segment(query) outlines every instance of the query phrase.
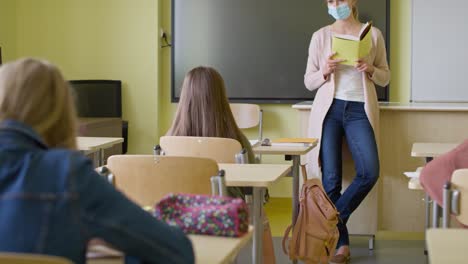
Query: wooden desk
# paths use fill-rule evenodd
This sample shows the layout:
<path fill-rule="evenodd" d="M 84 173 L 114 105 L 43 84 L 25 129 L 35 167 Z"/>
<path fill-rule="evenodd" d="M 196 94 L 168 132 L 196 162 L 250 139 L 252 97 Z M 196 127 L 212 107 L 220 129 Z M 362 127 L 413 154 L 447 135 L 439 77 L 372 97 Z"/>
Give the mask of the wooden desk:
<path fill-rule="evenodd" d="M 201 235 L 188 235 L 193 247 L 196 261 L 194 262 L 197 264 L 225 264 L 232 263 L 242 248 L 249 242 L 252 237 L 253 231 L 253 227 L 251 226 L 248 233 L 241 237 L 236 238 Z M 117 251 L 101 245 L 90 247 L 88 254 L 87 264 L 123 264 L 123 254 Z M 102 257 L 100 258 L 88 258 L 93 255 Z"/>
<path fill-rule="evenodd" d="M 253 205 L 252 216 L 254 229 L 252 255 L 252 263 L 263 263 L 262 256 L 263 220 L 262 213 L 264 194 L 267 187 L 282 177 L 288 174 L 291 169 L 291 165 L 277 164 L 218 164 L 219 168 L 220 169 L 225 171 L 225 180 L 227 186 L 246 187 L 253 187 Z"/>
<path fill-rule="evenodd" d="M 268 187 L 275 182 L 280 178 L 287 175 L 291 169 L 291 165 L 279 164 L 222 164 L 218 164 L 220 170 L 224 170 L 226 172 L 225 176 L 226 184 L 227 186 L 246 187 Z"/>
<path fill-rule="evenodd" d="M 306 146 L 280 146 L 276 145 L 272 146 L 265 146 L 257 145 L 253 147 L 253 151 L 255 154 L 276 155 L 292 155 L 290 156 L 304 155 L 308 153 L 310 151 L 317 146 L 319 140 L 315 140 L 315 142 Z"/>
<path fill-rule="evenodd" d="M 105 164 L 104 157 L 104 150 L 122 142 L 125 140 L 123 138 L 103 137 L 77 137 L 77 144 L 79 150 L 84 152 L 85 155 L 89 154 L 94 153 L 98 155 L 98 162 L 99 160 L 98 166 L 102 166 Z"/>
<path fill-rule="evenodd" d="M 433 158 L 441 155 L 455 148 L 458 144 L 454 143 L 414 143 L 412 147 L 411 154 L 412 157 L 416 157 Z"/>
<path fill-rule="evenodd" d="M 429 229 L 426 233 L 429 258 L 431 264 L 463 263 L 467 263 L 466 249 L 466 245 L 468 245 L 468 229 Z"/>
<path fill-rule="evenodd" d="M 237 238 L 219 237 L 215 236 L 195 235 L 189 235 L 189 238 L 191 241 L 195 252 L 196 264 L 227 264 L 232 263 L 239 252 L 248 242 L 252 237 L 253 232 L 253 228 L 251 227 L 248 233 L 241 237 Z"/>

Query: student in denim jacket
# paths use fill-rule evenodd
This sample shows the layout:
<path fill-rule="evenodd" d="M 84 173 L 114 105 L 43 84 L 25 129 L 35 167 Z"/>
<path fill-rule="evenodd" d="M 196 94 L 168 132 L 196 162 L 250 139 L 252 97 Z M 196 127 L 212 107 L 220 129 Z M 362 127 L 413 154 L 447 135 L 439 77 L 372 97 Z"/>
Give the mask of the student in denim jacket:
<path fill-rule="evenodd" d="M 95 172 L 91 161 L 76 150 L 76 117 L 70 88 L 56 67 L 47 62 L 33 59 L 23 59 L 0 66 L 0 243 L 0 252 L 10 252 L 44 254 L 66 257 L 76 263 L 85 263 L 86 259 L 85 255 L 88 242 L 91 238 L 101 238 L 127 254 L 149 263 L 194 263 L 194 258 L 191 243 L 181 231 L 170 227 L 154 218 L 111 186 L 106 180 Z"/>

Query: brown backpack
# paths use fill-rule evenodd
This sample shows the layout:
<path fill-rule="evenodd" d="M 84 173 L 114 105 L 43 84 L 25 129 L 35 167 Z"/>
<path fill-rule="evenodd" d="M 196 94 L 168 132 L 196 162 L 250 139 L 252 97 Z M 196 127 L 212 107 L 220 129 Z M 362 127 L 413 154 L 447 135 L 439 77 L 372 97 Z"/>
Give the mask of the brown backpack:
<path fill-rule="evenodd" d="M 290 231 L 292 227 L 291 224 L 286 230 L 283 239 L 283 252 L 288 255 L 291 260 L 301 260 L 307 263 L 320 263 L 320 261 L 328 261 L 328 257 L 333 256 L 338 241 L 339 233 L 337 228 L 337 224 L 339 220 L 339 214 L 331 201 L 325 192 L 319 179 L 309 179 L 305 180 L 301 190 L 299 206 L 300 206 L 298 216 L 292 232 L 292 236 L 289 240 L 289 253 L 286 248 L 286 240 L 288 240 Z"/>

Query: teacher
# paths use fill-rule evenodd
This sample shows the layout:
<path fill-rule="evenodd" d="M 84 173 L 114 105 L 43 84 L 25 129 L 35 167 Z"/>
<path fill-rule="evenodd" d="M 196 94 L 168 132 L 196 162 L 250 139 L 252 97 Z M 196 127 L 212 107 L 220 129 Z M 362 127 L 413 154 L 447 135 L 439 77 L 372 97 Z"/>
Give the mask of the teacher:
<path fill-rule="evenodd" d="M 389 83 L 390 73 L 386 56 L 385 43 L 381 32 L 373 26 L 371 31 L 372 47 L 369 55 L 356 61 L 354 67 L 341 64 L 342 60 L 335 59 L 331 49 L 332 45 L 332 35 L 337 34 L 342 34 L 358 36 L 364 25 L 358 20 L 357 0 L 327 0 L 328 12 L 336 21 L 332 24 L 324 27 L 315 32 L 312 36 L 304 81 L 307 89 L 311 91 L 318 89 L 312 106 L 310 118 L 309 137 L 319 139 L 319 146 L 307 156 L 309 175 L 322 176 L 323 185 L 325 190 L 340 212 L 341 221 L 338 225 L 340 235 L 335 256 L 331 258 L 331 263 L 348 263 L 350 258 L 349 237 L 346 224 L 351 214 L 360 204 L 376 183 L 379 175 L 379 161 L 377 145 L 379 132 L 379 111 L 375 85 L 385 86 Z M 355 165 L 356 175 L 349 187 L 341 195 L 342 185 L 342 151 L 343 139 L 345 139 Z"/>

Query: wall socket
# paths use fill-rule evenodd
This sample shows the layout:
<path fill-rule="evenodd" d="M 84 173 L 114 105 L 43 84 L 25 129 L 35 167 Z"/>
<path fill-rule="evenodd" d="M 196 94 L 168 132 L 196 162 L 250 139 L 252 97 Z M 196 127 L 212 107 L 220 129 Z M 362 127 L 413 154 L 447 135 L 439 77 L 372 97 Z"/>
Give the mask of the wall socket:
<path fill-rule="evenodd" d="M 163 28 L 162 29 L 161 27 L 159 32 L 161 41 L 162 42 L 160 47 L 162 48 L 171 47 L 172 47 L 172 46 L 171 42 L 170 44 L 168 38 L 168 34 L 165 32 Z"/>
<path fill-rule="evenodd" d="M 166 33 L 163 28 L 160 28 L 160 38 L 165 38 L 166 37 Z"/>

